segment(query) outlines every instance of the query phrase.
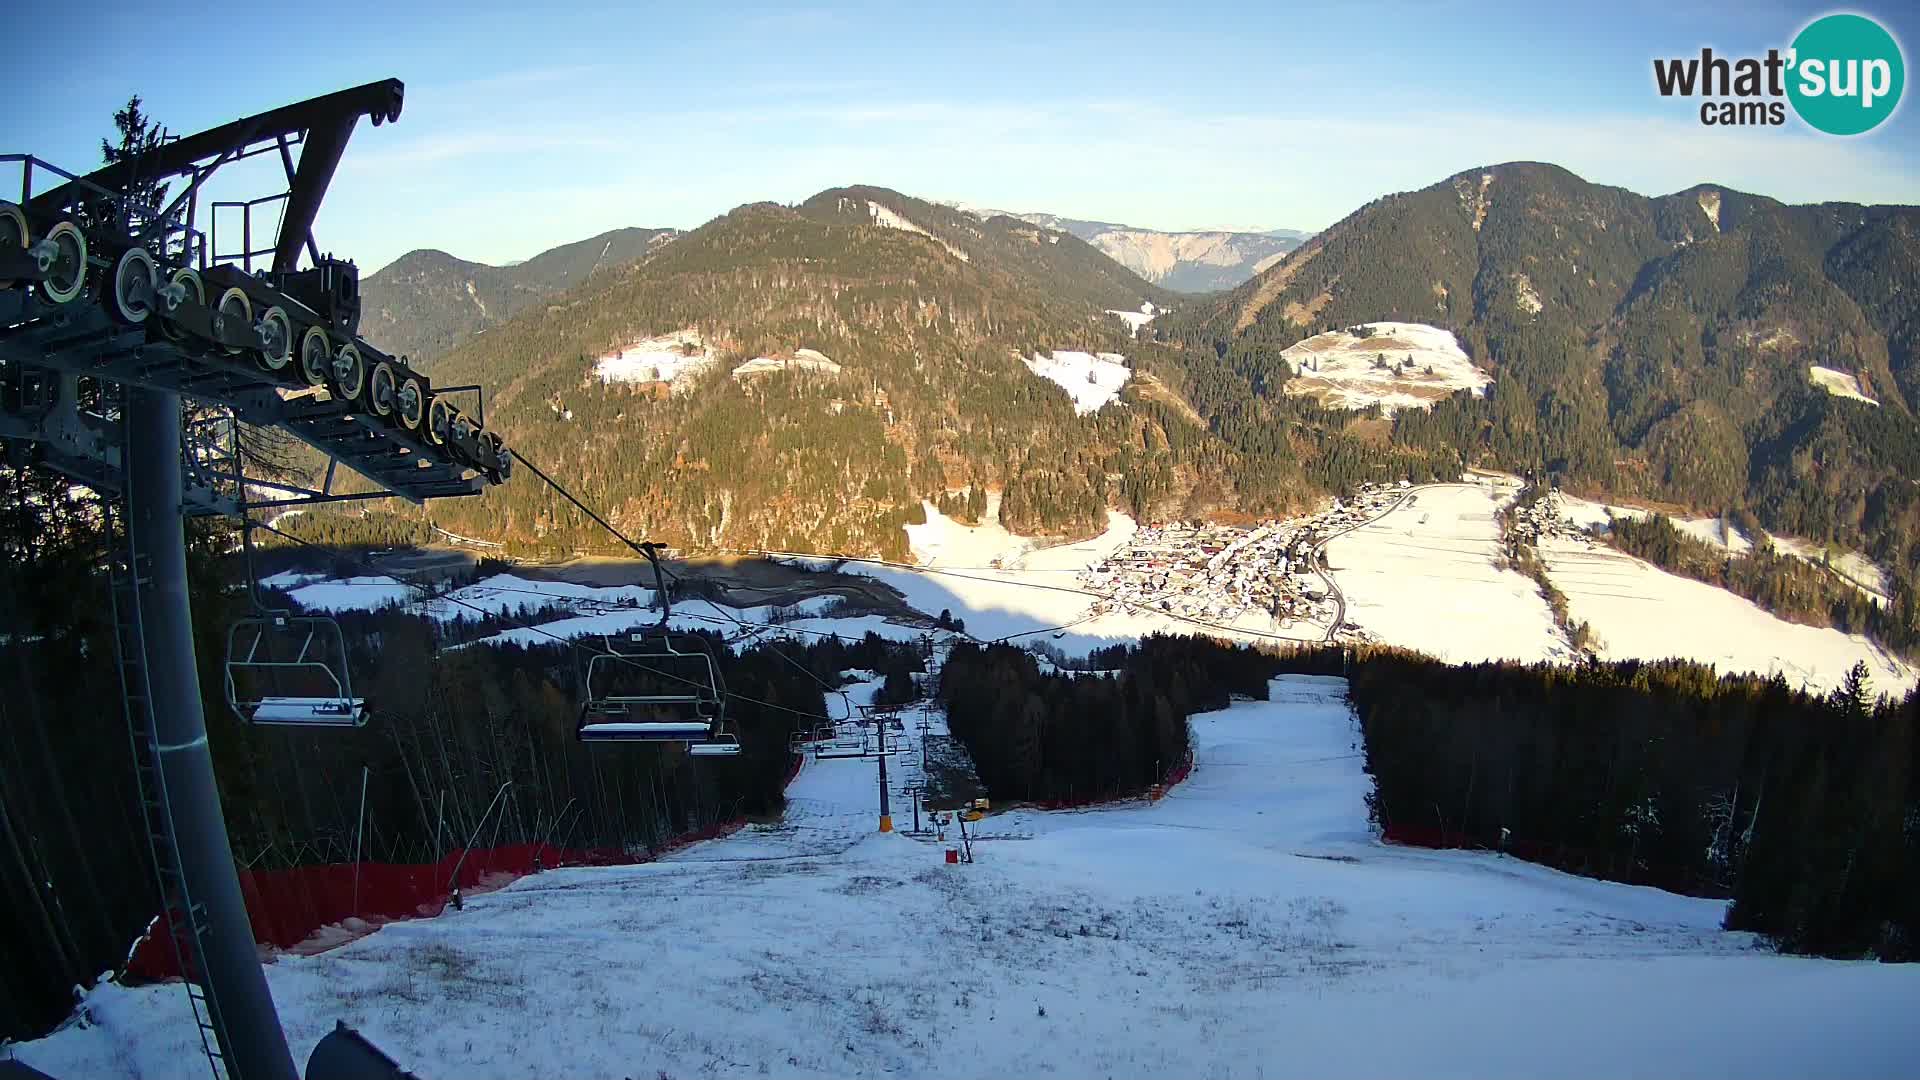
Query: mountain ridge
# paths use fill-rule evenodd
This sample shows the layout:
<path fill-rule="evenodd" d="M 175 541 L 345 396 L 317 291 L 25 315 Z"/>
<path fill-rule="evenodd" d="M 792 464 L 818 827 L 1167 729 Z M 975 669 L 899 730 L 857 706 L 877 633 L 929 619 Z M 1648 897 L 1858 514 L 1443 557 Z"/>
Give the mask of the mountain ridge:
<path fill-rule="evenodd" d="M 462 259 L 440 249 L 413 249 L 361 281 L 362 333 L 373 343 L 430 370 L 433 361 L 474 334 L 505 321 L 528 305 L 576 286 L 598 270 L 644 258 L 679 234 L 679 230 L 626 227 L 556 246 L 520 262 L 498 266 Z"/>

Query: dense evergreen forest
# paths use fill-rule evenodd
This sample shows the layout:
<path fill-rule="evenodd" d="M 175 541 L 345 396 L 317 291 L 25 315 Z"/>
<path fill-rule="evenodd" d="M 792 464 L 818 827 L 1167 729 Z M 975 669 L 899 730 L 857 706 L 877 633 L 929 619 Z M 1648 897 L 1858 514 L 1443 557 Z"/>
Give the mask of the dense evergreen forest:
<path fill-rule="evenodd" d="M 1350 692 L 1363 727 L 1376 819 L 1394 836 L 1500 849 L 1581 873 L 1733 899 L 1727 926 L 1766 934 L 1791 951 L 1900 960 L 1920 959 L 1920 692 L 1900 702 L 1876 701 L 1859 668 L 1845 687 L 1824 699 L 1799 693 L 1777 678 L 1714 676 L 1711 669 L 1685 662 L 1590 664 L 1574 668 L 1494 664 L 1454 667 L 1409 654 L 1380 650 L 1353 663 Z"/>

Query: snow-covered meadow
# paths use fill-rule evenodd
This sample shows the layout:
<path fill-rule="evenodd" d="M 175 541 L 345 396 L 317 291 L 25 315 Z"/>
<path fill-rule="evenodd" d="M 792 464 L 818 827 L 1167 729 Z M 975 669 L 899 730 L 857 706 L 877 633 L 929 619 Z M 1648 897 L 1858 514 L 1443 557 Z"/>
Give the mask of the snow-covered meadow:
<path fill-rule="evenodd" d="M 1060 386 L 1072 398 L 1075 414 L 1082 415 L 1092 413 L 1115 399 L 1132 374 L 1124 355 L 1115 353 L 1092 353 L 1070 350 L 1057 350 L 1046 354 L 1036 353 L 1022 361 L 1036 375 Z"/>
<path fill-rule="evenodd" d="M 1330 407 L 1359 409 L 1378 404 L 1388 413 L 1405 408 L 1425 408 L 1461 389 L 1468 389 L 1479 395 L 1492 380 L 1471 362 L 1451 332 L 1421 323 L 1377 322 L 1364 325 L 1372 333 L 1363 337 L 1345 329 L 1314 335 L 1289 347 L 1281 353 L 1295 371 L 1284 392 L 1317 397 Z"/>
<path fill-rule="evenodd" d="M 1856 376 L 1846 371 L 1812 364 L 1809 369 L 1810 381 L 1831 395 L 1878 406 L 1879 402 L 1865 394 Z"/>
<path fill-rule="evenodd" d="M 1108 309 L 1104 313 L 1117 317 L 1127 325 L 1132 336 L 1138 337 L 1140 329 L 1156 317 L 1160 312 L 1151 301 L 1143 301 L 1138 310 L 1131 311 Z"/>
<path fill-rule="evenodd" d="M 1723 672 L 1780 673 L 1795 687 L 1821 693 L 1838 687 L 1855 662 L 1866 663 L 1875 693 L 1903 694 L 1915 686 L 1919 673 L 1862 636 L 1787 622 L 1728 591 L 1667 572 L 1612 548 L 1582 540 L 1548 537 L 1538 545 L 1551 581 L 1567 596 L 1570 618 L 1590 624 L 1596 639 L 1592 646 L 1603 659 L 1660 659 L 1679 656 L 1711 664 Z"/>
<path fill-rule="evenodd" d="M 1327 551 L 1330 569 L 1347 600 L 1346 619 L 1381 641 L 1426 652 L 1449 662 L 1569 660 L 1573 653 L 1555 624 L 1552 612 L 1534 580 L 1506 565 L 1497 513 L 1518 494 L 1513 486 L 1473 483 L 1424 487 L 1413 492 L 1391 512 L 1330 542 Z"/>
<path fill-rule="evenodd" d="M 689 328 L 668 334 L 636 339 L 597 359 L 593 370 L 602 383 L 669 383 L 676 392 L 687 386 L 692 377 L 714 365 L 719 359 L 697 330 Z"/>
<path fill-rule="evenodd" d="M 1271 698 L 1195 717 L 1196 768 L 1166 799 L 1076 812 L 1001 811 L 980 824 L 974 865 L 945 864 L 943 841 L 875 834 L 875 768 L 871 760 L 809 761 L 791 786 L 788 816 L 641 866 L 548 871 L 470 900 L 463 911 L 397 924 L 319 956 L 280 956 L 267 975 L 298 1059 L 339 1019 L 359 1029 L 406 1067 L 428 1076 L 1245 1076 L 1902 1076 L 1920 1069 L 1910 1018 L 1920 1011 L 1920 968 L 1778 957 L 1747 935 L 1720 931 L 1721 903 L 1570 876 L 1498 855 L 1384 847 L 1367 824 L 1357 728 L 1338 678 L 1282 677 Z M 185 998 L 177 984 L 89 992 L 76 1024 L 14 1050 L 20 1060 L 58 1076 L 181 1078 L 205 1075 Z M 913 775 L 913 724 L 891 771 L 896 796 Z"/>

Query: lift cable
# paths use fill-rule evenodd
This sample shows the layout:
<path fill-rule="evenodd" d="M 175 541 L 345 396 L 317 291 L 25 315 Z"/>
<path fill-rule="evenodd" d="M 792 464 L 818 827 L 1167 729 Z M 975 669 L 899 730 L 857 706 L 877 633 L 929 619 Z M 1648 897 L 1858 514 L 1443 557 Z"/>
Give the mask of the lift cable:
<path fill-rule="evenodd" d="M 636 668 L 670 680 L 696 686 L 704 685 L 694 680 L 638 663 L 631 657 L 606 649 L 595 649 L 551 632 L 538 625 L 516 624 L 511 629 L 525 630 L 550 639 L 555 642 L 589 654 L 613 657 Z M 832 723 L 832 717 L 770 702 L 730 690 L 724 690 L 725 696 L 813 720 Z M 496 617 L 496 613 L 449 594 L 434 596 L 429 588 L 417 582 L 387 575 L 433 599 L 446 600 L 486 617 Z M 322 551 L 334 551 L 324 546 L 293 535 L 265 522 L 255 521 L 251 524 L 300 545 Z M 362 564 L 371 570 L 376 568 L 363 558 Z"/>
<path fill-rule="evenodd" d="M 588 506 L 516 449 L 510 449 L 513 458 L 614 537 L 647 559 L 655 568 L 678 583 L 679 579 L 661 567 L 658 554 L 659 545 L 650 542 L 636 543 Z M 851 702 L 844 690 L 831 684 L 807 667 L 769 643 L 767 647 L 789 665 L 804 673 L 824 691 L 840 695 L 851 713 Z M 703 595 L 696 594 L 696 598 L 745 629 L 747 624 L 722 606 Z M 660 599 L 663 605 L 668 601 L 664 596 Z"/>

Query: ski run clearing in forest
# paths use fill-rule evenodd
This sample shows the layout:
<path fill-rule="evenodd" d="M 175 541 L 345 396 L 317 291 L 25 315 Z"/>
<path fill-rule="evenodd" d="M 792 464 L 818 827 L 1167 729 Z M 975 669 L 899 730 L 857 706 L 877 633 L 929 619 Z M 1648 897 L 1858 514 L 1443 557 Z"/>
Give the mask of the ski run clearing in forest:
<path fill-rule="evenodd" d="M 1165 800 L 1072 812 L 1004 811 L 980 823 L 975 865 L 946 865 L 943 842 L 875 834 L 875 765 L 869 760 L 809 761 L 791 785 L 786 816 L 639 866 L 552 870 L 470 899 L 463 911 L 401 923 L 317 956 L 281 955 L 266 972 L 297 1060 L 341 1020 L 420 1075 L 479 1079 L 548 1076 L 1431 1076 L 1892 1077 L 1920 1071 L 1911 1022 L 1920 1011 L 1920 966 L 1835 962 L 1774 955 L 1750 935 L 1720 930 L 1723 903 L 1567 875 L 1499 855 L 1383 846 L 1367 823 L 1358 728 L 1338 678 L 1289 676 L 1271 683 L 1271 699 L 1195 716 L 1196 768 Z M 57 1076 L 186 1080 L 207 1070 L 179 985 L 102 986 L 86 994 L 74 1024 L 14 1050 L 20 1060 Z M 891 774 L 896 793 L 914 775 L 912 723 Z M 908 803 L 895 802 L 895 825 L 911 826 Z"/>

